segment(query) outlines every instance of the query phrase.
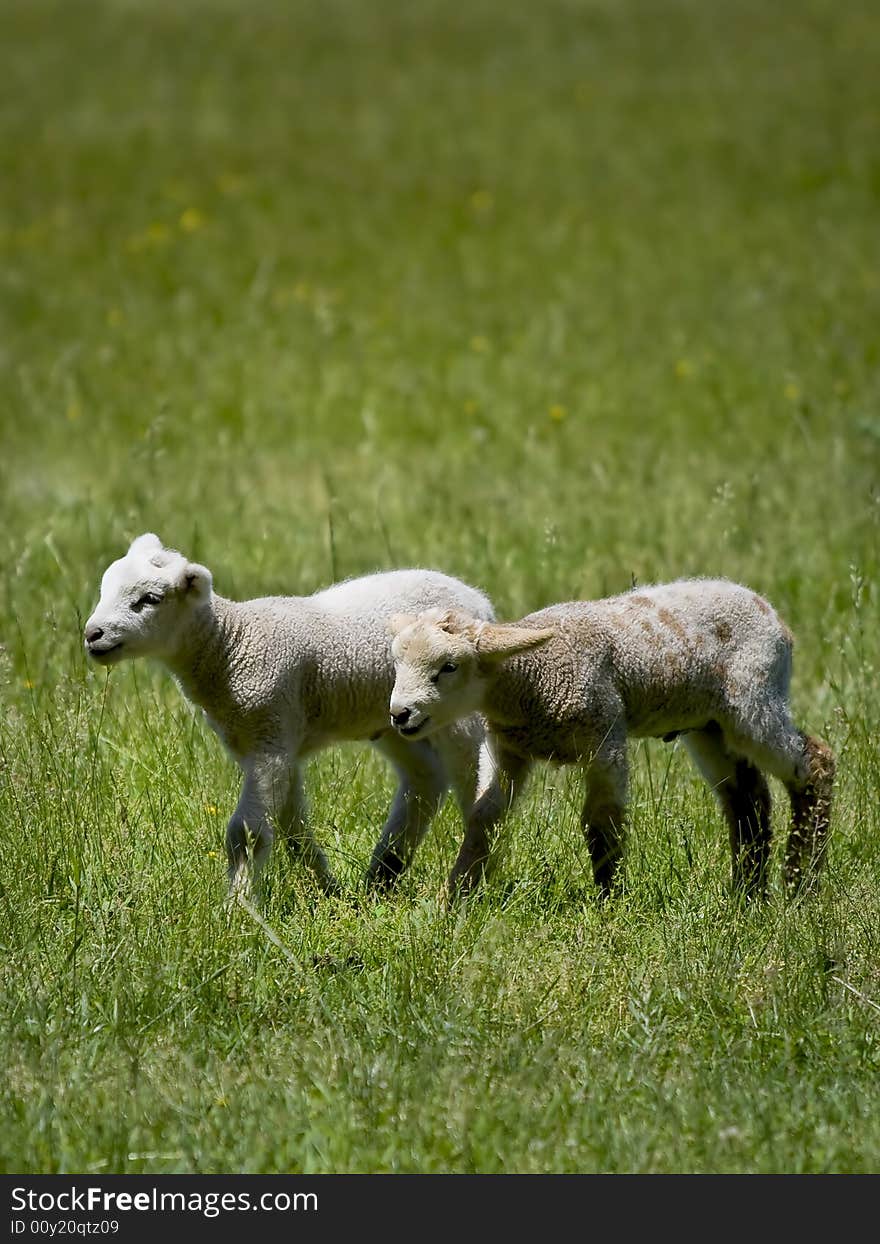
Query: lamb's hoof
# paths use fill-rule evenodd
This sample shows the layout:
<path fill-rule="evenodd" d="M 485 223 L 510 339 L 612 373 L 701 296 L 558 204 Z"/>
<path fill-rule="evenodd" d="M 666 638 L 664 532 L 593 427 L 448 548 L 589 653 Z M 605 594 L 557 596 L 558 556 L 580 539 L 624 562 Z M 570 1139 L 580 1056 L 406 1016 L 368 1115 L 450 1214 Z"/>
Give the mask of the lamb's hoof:
<path fill-rule="evenodd" d="M 262 904 L 261 898 L 244 889 L 231 889 L 226 895 L 223 906 L 228 919 L 237 910 L 242 909 L 251 913 L 258 912 Z"/>
<path fill-rule="evenodd" d="M 465 871 L 450 875 L 445 888 L 446 905 L 451 909 L 459 906 L 483 892 L 480 883 L 483 875 L 479 872 Z"/>
<path fill-rule="evenodd" d="M 324 891 L 322 897 L 330 899 L 335 906 L 358 910 L 361 907 L 362 897 L 358 891 L 336 884 L 333 888 Z"/>
<path fill-rule="evenodd" d="M 819 891 L 819 872 L 814 868 L 801 871 L 788 871 L 784 874 L 783 883 L 784 893 L 786 901 L 793 902 L 815 898 Z"/>
<path fill-rule="evenodd" d="M 387 890 L 396 883 L 405 868 L 405 863 L 395 852 L 391 851 L 374 860 L 371 864 L 366 877 L 367 888 L 379 890 Z"/>
<path fill-rule="evenodd" d="M 258 907 L 261 900 L 261 894 L 255 887 L 248 871 L 241 869 L 230 880 L 224 902 L 224 907 L 228 912 L 237 907 Z"/>

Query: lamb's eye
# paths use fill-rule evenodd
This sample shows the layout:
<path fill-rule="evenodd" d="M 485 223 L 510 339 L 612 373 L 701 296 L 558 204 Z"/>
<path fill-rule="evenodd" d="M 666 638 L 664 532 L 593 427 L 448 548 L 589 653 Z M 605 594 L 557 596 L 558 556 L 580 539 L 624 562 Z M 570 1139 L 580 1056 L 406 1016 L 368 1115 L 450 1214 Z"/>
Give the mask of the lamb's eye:
<path fill-rule="evenodd" d="M 436 684 L 442 674 L 448 674 L 456 671 L 457 667 L 453 662 L 446 662 L 435 674 L 431 676 L 431 682 Z"/>
<path fill-rule="evenodd" d="M 147 592 L 130 604 L 131 611 L 139 612 L 146 606 L 155 606 L 161 603 L 162 597 L 154 593 Z"/>

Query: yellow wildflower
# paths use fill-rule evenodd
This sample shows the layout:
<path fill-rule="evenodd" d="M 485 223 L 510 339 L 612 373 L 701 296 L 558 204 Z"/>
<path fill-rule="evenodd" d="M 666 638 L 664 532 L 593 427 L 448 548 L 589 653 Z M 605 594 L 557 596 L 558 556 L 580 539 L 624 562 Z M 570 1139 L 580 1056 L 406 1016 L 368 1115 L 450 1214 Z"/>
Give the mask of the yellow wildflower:
<path fill-rule="evenodd" d="M 182 212 L 179 221 L 179 226 L 184 232 L 191 233 L 195 232 L 204 227 L 205 223 L 205 219 L 202 213 L 196 207 L 189 207 Z"/>
<path fill-rule="evenodd" d="M 485 213 L 491 210 L 494 202 L 492 194 L 487 189 L 477 189 L 470 196 L 469 203 L 473 211 L 480 213 Z"/>

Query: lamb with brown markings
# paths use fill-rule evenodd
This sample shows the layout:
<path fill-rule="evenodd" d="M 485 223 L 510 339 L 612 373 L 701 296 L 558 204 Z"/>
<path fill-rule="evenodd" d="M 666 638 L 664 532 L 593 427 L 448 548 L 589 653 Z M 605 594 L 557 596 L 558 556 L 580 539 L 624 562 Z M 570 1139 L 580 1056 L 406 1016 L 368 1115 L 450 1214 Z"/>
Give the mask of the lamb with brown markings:
<path fill-rule="evenodd" d="M 495 763 L 510 800 L 518 793 L 535 759 L 581 767 L 586 792 L 581 818 L 597 886 L 604 896 L 611 892 L 624 849 L 628 778 L 627 740 L 631 738 L 679 736 L 716 796 L 729 828 L 735 887 L 749 895 L 764 893 L 771 840 L 771 796 L 765 773 L 782 781 L 791 801 L 791 822 L 784 857 L 784 882 L 792 893 L 816 879 L 826 853 L 835 769 L 834 755 L 826 742 L 795 727 L 789 704 L 793 636 L 770 604 L 750 588 L 722 579 L 682 579 L 599 600 L 555 604 L 508 625 L 482 620 L 456 610 L 438 609 L 392 619 L 396 678 L 390 705 L 392 725 L 410 738 L 422 738 L 475 711 L 487 718 Z M 449 881 L 451 892 L 467 892 L 480 880 L 490 855 L 489 821 L 472 817 Z"/>

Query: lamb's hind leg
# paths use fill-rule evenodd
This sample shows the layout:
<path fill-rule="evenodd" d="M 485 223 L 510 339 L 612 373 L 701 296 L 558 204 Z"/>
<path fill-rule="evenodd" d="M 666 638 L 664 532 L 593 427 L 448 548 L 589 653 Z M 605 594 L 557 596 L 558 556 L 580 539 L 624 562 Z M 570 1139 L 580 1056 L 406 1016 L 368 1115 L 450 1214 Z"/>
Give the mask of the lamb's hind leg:
<path fill-rule="evenodd" d="M 791 826 L 785 852 L 783 880 L 790 894 L 816 883 L 827 850 L 836 763 L 832 750 L 821 738 L 807 735 L 795 727 L 785 712 L 754 736 L 741 735 L 735 742 L 749 757 L 783 782 L 789 794 L 792 812 Z"/>
<path fill-rule="evenodd" d="M 628 776 L 625 739 L 614 743 L 608 741 L 596 756 L 584 764 L 586 795 L 581 816 L 581 825 L 591 857 L 594 879 L 603 899 L 610 896 L 625 846 L 625 824 Z"/>
<path fill-rule="evenodd" d="M 331 870 L 325 854 L 315 838 L 310 826 L 307 801 L 305 796 L 302 773 L 297 765 L 289 769 L 289 785 L 287 794 L 276 817 L 278 827 L 289 855 L 305 864 L 313 874 L 324 893 L 330 895 L 338 895 L 341 888 Z"/>
<path fill-rule="evenodd" d="M 771 795 L 767 782 L 760 770 L 743 756 L 734 754 L 726 745 L 720 727 L 714 724 L 702 730 L 683 735 L 683 741 L 698 769 L 713 791 L 728 826 L 732 857 L 732 878 L 734 889 L 751 896 L 764 893 L 771 837 Z"/>
<path fill-rule="evenodd" d="M 408 742 L 390 732 L 375 740 L 375 745 L 391 762 L 398 774 L 400 781 L 389 815 L 373 853 L 366 877 L 367 885 L 375 887 L 387 886 L 395 881 L 408 865 L 416 848 L 438 810 L 447 788 L 448 782 L 443 763 L 432 744 L 425 739 Z"/>
<path fill-rule="evenodd" d="M 823 862 L 827 849 L 836 765 L 834 754 L 826 742 L 818 737 L 801 734 L 807 772 L 806 780 L 796 781 L 788 786 L 792 809 L 792 824 L 786 848 L 784 868 L 784 879 L 788 890 L 794 892 L 814 881 Z"/>

